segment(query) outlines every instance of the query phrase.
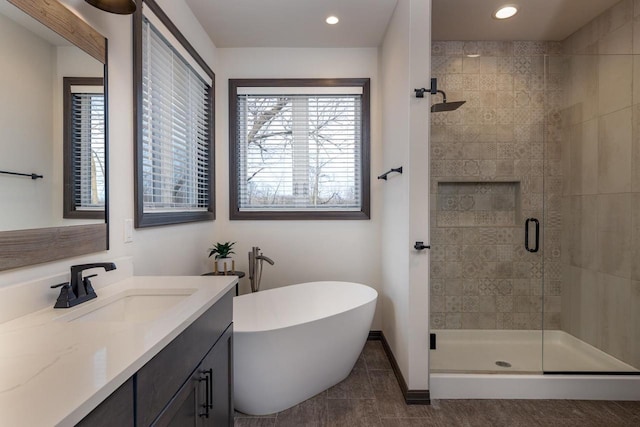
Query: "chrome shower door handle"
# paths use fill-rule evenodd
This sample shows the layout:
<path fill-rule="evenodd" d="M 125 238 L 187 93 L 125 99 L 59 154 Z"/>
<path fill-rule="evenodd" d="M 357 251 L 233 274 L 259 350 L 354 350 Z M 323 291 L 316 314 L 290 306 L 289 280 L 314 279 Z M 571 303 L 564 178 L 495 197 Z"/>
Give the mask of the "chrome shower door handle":
<path fill-rule="evenodd" d="M 537 218 L 528 218 L 525 222 L 525 249 L 532 253 L 538 252 L 539 248 L 539 236 L 540 224 Z M 529 234 L 530 222 L 533 222 L 535 226 L 535 247 L 530 249 L 529 244 Z"/>

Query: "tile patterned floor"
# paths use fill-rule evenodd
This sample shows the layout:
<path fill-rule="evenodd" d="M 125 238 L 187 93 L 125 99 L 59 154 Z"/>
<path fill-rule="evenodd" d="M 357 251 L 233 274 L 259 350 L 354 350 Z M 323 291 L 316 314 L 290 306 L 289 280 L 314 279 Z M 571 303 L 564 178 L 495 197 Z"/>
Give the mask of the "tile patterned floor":
<path fill-rule="evenodd" d="M 554 426 L 599 427 L 640 426 L 640 402 L 582 401 L 552 400 L 433 400 L 431 406 L 406 405 L 388 360 L 379 341 L 368 341 L 356 365 L 348 378 L 330 389 L 294 407 L 276 414 L 260 417 L 252 417 L 236 412 L 235 427 L 412 427 L 503 426 L 508 427 L 531 426 Z"/>

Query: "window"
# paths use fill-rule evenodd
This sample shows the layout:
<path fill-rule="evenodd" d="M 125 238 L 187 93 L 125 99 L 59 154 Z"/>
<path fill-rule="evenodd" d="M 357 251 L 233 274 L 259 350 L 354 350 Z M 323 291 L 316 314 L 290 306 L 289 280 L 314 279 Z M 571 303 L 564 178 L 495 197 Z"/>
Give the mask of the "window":
<path fill-rule="evenodd" d="M 369 219 L 369 79 L 260 79 L 256 80 L 230 79 L 230 219 Z"/>
<path fill-rule="evenodd" d="M 141 11 L 136 13 L 136 80 L 137 106 L 136 194 L 137 202 L 136 227 L 143 227 L 213 219 L 212 177 L 213 173 L 213 73 L 165 15 L 155 2 L 146 0 Z"/>
<path fill-rule="evenodd" d="M 64 101 L 64 218 L 104 219 L 106 187 L 105 107 L 104 86 L 102 78 L 88 78 L 66 77 L 63 79 Z"/>

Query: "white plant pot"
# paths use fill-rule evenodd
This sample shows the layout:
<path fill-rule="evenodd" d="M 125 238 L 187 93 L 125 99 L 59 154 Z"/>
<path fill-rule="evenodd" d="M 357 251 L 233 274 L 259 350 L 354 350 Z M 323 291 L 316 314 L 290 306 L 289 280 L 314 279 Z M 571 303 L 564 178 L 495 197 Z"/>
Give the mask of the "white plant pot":
<path fill-rule="evenodd" d="M 221 273 L 233 271 L 233 258 L 221 258 L 216 260 L 215 261 L 216 267 L 216 271 Z M 225 267 L 226 264 L 226 269 Z"/>

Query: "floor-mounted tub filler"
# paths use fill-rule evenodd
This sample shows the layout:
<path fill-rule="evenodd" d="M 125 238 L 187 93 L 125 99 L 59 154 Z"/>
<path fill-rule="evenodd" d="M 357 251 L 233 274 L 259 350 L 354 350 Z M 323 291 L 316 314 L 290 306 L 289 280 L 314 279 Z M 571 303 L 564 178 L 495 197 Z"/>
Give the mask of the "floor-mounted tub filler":
<path fill-rule="evenodd" d="M 342 282 L 312 282 L 278 288 L 241 296 L 234 299 L 234 390 L 236 410 L 250 415 L 263 415 L 278 412 L 293 406 L 340 382 L 347 377 L 354 366 L 365 344 L 371 326 L 378 294 L 374 289 L 361 284 Z"/>

